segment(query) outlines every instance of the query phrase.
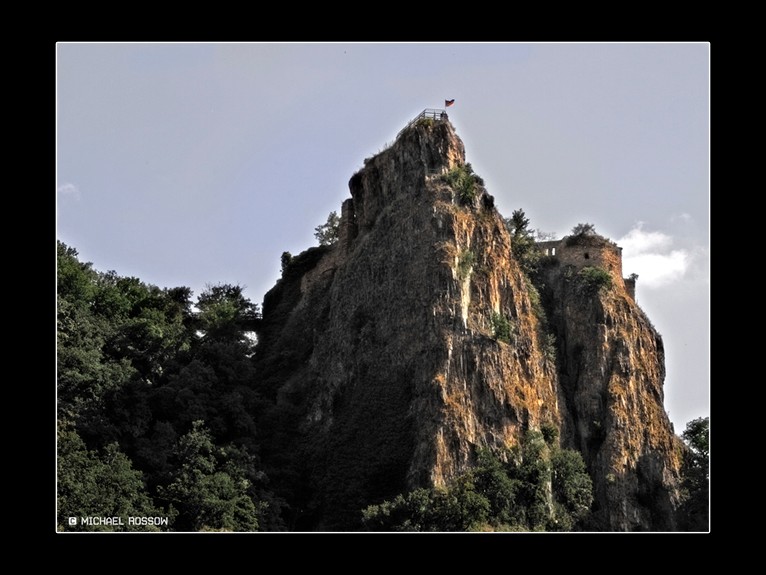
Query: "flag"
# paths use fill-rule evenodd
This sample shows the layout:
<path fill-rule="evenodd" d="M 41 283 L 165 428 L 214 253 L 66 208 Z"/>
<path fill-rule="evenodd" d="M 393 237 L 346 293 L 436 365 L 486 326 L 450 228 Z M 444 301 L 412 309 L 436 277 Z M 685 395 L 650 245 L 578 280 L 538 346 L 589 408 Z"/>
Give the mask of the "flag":
<path fill-rule="evenodd" d="M 446 100 L 445 98 L 445 107 L 449 107 L 453 105 L 455 101 L 454 99 Z"/>

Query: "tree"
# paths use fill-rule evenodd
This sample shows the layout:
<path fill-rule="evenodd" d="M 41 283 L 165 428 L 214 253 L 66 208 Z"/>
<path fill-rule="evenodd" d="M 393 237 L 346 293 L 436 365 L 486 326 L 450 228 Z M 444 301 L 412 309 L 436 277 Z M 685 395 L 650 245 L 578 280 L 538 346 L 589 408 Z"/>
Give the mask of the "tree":
<path fill-rule="evenodd" d="M 591 236 L 596 235 L 595 225 L 588 223 L 579 223 L 574 226 L 571 232 L 573 236 Z"/>
<path fill-rule="evenodd" d="M 606 270 L 597 266 L 586 266 L 577 273 L 577 288 L 581 293 L 592 296 L 603 290 L 608 290 L 612 285 L 612 275 Z"/>
<path fill-rule="evenodd" d="M 491 507 L 489 500 L 482 494 L 477 492 L 470 473 L 462 476 L 448 488 L 417 489 L 406 495 L 398 495 L 391 501 L 386 501 L 379 505 L 370 506 L 362 511 L 363 523 L 368 530 L 379 531 L 408 531 L 435 532 L 466 531 L 486 521 Z"/>
<path fill-rule="evenodd" d="M 197 531 L 256 531 L 258 527 L 258 510 L 248 491 L 251 485 L 244 465 L 231 456 L 232 451 L 241 456 L 241 452 L 216 447 L 209 432 L 202 421 L 195 421 L 190 431 L 179 439 L 174 455 L 178 461 L 178 467 L 170 483 L 159 488 L 159 495 L 180 511 L 176 522 L 179 529 Z"/>
<path fill-rule="evenodd" d="M 519 512 L 518 497 L 523 484 L 519 479 L 510 477 L 506 465 L 495 455 L 485 449 L 478 451 L 477 464 L 473 471 L 474 481 L 477 491 L 486 497 L 490 505 L 489 514 L 500 524 L 511 525 L 520 523 L 523 518 Z"/>
<path fill-rule="evenodd" d="M 57 296 L 85 303 L 91 300 L 94 289 L 93 283 L 97 274 L 91 267 L 90 263 L 79 263 L 77 250 L 61 242 L 57 241 Z"/>
<path fill-rule="evenodd" d="M 232 442 L 247 446 L 254 454 L 257 448 L 255 416 L 259 399 L 256 390 L 257 375 L 252 359 L 255 348 L 254 340 L 248 336 L 248 332 L 260 317 L 259 307 L 245 297 L 241 287 L 227 284 L 208 286 L 197 300 L 198 315 L 194 324 L 196 329 L 187 348 L 177 356 L 177 364 L 164 372 L 164 385 L 148 389 L 151 412 L 155 420 L 170 422 L 178 434 L 182 435 L 197 420 L 203 420 L 217 445 Z"/>
<path fill-rule="evenodd" d="M 260 312 L 258 304 L 254 304 L 244 295 L 242 286 L 227 284 L 220 284 L 216 285 L 208 285 L 203 293 L 198 297 L 197 304 L 199 311 L 198 317 L 200 329 L 205 332 L 205 337 L 213 339 L 236 340 L 242 341 L 246 339 L 244 333 L 247 327 L 255 324 L 260 318 Z"/>
<path fill-rule="evenodd" d="M 694 455 L 694 461 L 704 472 L 704 476 L 707 480 L 708 474 L 709 442 L 709 417 L 703 417 L 688 422 L 685 430 L 681 436 Z"/>
<path fill-rule="evenodd" d="M 551 488 L 552 473 L 551 464 L 551 458 L 552 446 L 548 445 L 542 432 L 531 429 L 526 432 L 522 441 L 515 466 L 511 468 L 512 475 L 523 481 L 519 499 L 524 508 L 525 522 L 526 527 L 532 530 L 544 530 L 553 511 L 553 498 Z"/>
<path fill-rule="evenodd" d="M 572 450 L 556 450 L 552 457 L 552 486 L 554 502 L 554 513 L 553 522 L 557 529 L 569 531 L 575 526 L 577 522 L 584 519 L 589 512 L 593 500 L 592 491 L 592 482 L 587 472 L 584 461 L 579 453 Z"/>
<path fill-rule="evenodd" d="M 91 268 L 91 264 L 82 264 L 77 259 L 77 251 L 59 242 L 57 264 L 57 396 L 59 417 L 75 423 L 95 421 L 100 417 L 99 411 L 106 395 L 121 386 L 135 376 L 135 370 L 128 359 L 110 356 L 106 348 L 109 341 L 114 337 L 118 321 L 117 317 L 102 317 L 95 305 L 100 296 L 99 274 Z"/>
<path fill-rule="evenodd" d="M 134 469 L 130 460 L 115 444 L 110 444 L 100 453 L 88 450 L 76 432 L 62 428 L 58 435 L 58 474 L 57 483 L 58 499 L 57 513 L 59 530 L 76 531 L 120 531 L 133 530 L 156 531 L 161 530 L 154 525 L 140 526 L 129 526 L 126 518 L 131 516 L 154 517 L 169 517 L 168 513 L 156 507 L 146 492 L 142 473 Z M 123 525 L 89 525 L 80 521 L 80 517 L 121 517 Z M 76 518 L 75 525 L 69 524 L 69 517 Z"/>
<path fill-rule="evenodd" d="M 513 211 L 511 218 L 506 219 L 506 224 L 509 230 L 513 235 L 515 237 L 529 236 L 531 234 L 528 227 L 530 222 L 521 208 Z"/>
<path fill-rule="evenodd" d="M 685 453 L 682 468 L 682 503 L 680 507 L 680 525 L 683 530 L 694 531 L 705 531 L 709 529 L 709 417 L 703 417 L 688 422 L 682 438 L 688 449 Z"/>
<path fill-rule="evenodd" d="M 287 251 L 284 251 L 281 256 L 281 272 L 283 277 L 290 263 L 291 263 L 292 257 L 291 253 Z"/>
<path fill-rule="evenodd" d="M 511 250 L 514 257 L 521 265 L 523 271 L 528 275 L 532 275 L 536 271 L 541 256 L 536 244 L 533 233 L 529 228 L 529 220 L 522 209 L 518 209 L 513 212 L 511 217 L 504 220 L 507 228 L 511 236 Z"/>
<path fill-rule="evenodd" d="M 367 507 L 362 513 L 364 527 L 377 531 L 434 531 L 509 530 L 517 531 L 540 530 L 570 531 L 578 529 L 589 513 L 592 500 L 592 483 L 580 454 L 571 450 L 560 450 L 556 444 L 557 432 L 545 425 L 543 431 L 529 430 L 523 437 L 520 445 L 500 453 L 493 453 L 485 449 L 478 450 L 476 465 L 458 477 L 445 488 L 417 489 L 405 495 L 401 494 L 389 501 Z"/>
<path fill-rule="evenodd" d="M 326 223 L 316 227 L 314 235 L 318 241 L 320 246 L 327 246 L 335 244 L 339 238 L 340 217 L 338 216 L 336 211 L 332 211 L 328 216 Z"/>
<path fill-rule="evenodd" d="M 245 530 L 261 527 L 276 531 L 284 528 L 280 515 L 284 503 L 267 489 L 268 477 L 258 467 L 259 435 L 255 425 L 260 401 L 256 388 L 258 379 L 252 359 L 255 344 L 249 333 L 261 318 L 259 308 L 245 297 L 241 287 L 225 284 L 210 286 L 196 299 L 197 314 L 193 313 L 190 288 L 161 289 L 113 272 L 101 273 L 78 261 L 76 250 L 58 243 L 57 394 L 60 435 L 58 464 L 59 520 L 68 528 L 68 516 L 97 516 L 162 514 L 171 496 L 185 515 L 175 529 L 192 529 L 196 520 L 191 508 L 196 505 L 204 511 L 197 527 Z M 179 444 L 192 445 L 200 446 L 195 456 L 179 453 Z M 213 472 L 204 475 L 206 456 L 213 457 Z M 193 429 L 193 421 L 205 421 L 204 429 Z M 178 503 L 186 492 L 190 498 L 189 503 Z M 86 525 L 77 528 L 112 528 Z"/>

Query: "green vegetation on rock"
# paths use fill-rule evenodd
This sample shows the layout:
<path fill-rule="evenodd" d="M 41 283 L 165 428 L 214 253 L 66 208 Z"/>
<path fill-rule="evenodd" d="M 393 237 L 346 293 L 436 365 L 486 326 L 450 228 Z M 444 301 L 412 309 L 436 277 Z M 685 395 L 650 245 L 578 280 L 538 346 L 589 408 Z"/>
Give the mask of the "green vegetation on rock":
<path fill-rule="evenodd" d="M 456 166 L 442 177 L 455 191 L 461 204 L 468 205 L 472 203 L 478 194 L 480 187 L 484 185 L 483 179 L 474 173 L 470 163 Z"/>
<path fill-rule="evenodd" d="M 369 506 L 362 511 L 363 525 L 371 531 L 571 531 L 579 529 L 589 514 L 592 501 L 592 483 L 579 452 L 558 448 L 556 426 L 546 425 L 542 431 L 528 430 L 521 445 L 497 455 L 487 450 L 479 450 L 476 465 L 458 477 L 445 488 L 417 489 L 379 504 Z"/>
<path fill-rule="evenodd" d="M 612 277 L 607 271 L 600 267 L 594 266 L 583 267 L 577 274 L 578 282 L 578 287 L 580 291 L 588 295 L 594 295 L 600 291 L 608 289 L 612 286 Z"/>

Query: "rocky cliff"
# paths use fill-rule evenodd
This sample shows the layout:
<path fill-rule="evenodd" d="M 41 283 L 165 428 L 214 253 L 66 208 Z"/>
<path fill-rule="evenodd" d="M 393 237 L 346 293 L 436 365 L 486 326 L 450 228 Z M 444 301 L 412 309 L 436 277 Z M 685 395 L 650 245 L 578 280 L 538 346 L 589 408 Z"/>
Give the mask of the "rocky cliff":
<path fill-rule="evenodd" d="M 664 349 L 661 337 L 634 299 L 631 287 L 634 281 L 622 279 L 621 249 L 603 237 L 587 236 L 564 238 L 556 257 L 545 258 L 539 283 L 557 343 L 558 383 L 562 419 L 561 436 L 564 443 L 582 452 L 594 482 L 595 498 L 593 528 L 601 530 L 673 530 L 682 447 L 664 408 Z M 603 270 L 610 275 L 600 288 L 595 271 Z"/>
<path fill-rule="evenodd" d="M 513 446 L 527 429 L 551 422 L 559 428 L 562 444 L 582 451 L 595 484 L 595 528 L 613 530 L 672 529 L 679 460 L 678 445 L 663 407 L 663 351 L 661 338 L 626 291 L 619 270 L 613 269 L 614 280 L 607 289 L 596 289 L 580 276 L 578 266 L 560 255 L 546 258 L 538 293 L 511 254 L 511 238 L 480 178 L 465 163 L 464 145 L 447 119 L 417 121 L 401 133 L 391 147 L 368 160 L 349 182 L 351 197 L 343 203 L 338 242 L 331 246 L 313 248 L 284 262 L 283 276 L 265 297 L 256 359 L 265 396 L 273 405 L 265 421 L 264 460 L 273 470 L 268 473 L 294 508 L 293 529 L 356 529 L 362 507 L 419 486 L 443 484 L 472 464 L 478 447 Z M 589 247 L 594 255 L 609 252 Z"/>

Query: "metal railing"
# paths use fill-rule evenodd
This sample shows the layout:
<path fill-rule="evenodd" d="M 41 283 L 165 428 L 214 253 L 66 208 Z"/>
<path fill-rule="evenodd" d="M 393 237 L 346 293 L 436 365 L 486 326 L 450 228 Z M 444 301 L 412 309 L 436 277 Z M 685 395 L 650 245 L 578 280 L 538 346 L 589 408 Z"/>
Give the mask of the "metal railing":
<path fill-rule="evenodd" d="M 399 131 L 396 138 L 398 138 L 405 131 L 419 121 L 425 119 L 430 119 L 438 121 L 449 119 L 445 109 L 425 109 L 407 124 L 403 129 Z"/>

